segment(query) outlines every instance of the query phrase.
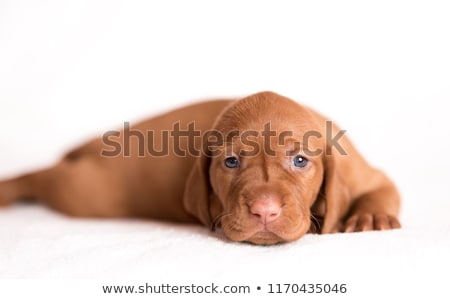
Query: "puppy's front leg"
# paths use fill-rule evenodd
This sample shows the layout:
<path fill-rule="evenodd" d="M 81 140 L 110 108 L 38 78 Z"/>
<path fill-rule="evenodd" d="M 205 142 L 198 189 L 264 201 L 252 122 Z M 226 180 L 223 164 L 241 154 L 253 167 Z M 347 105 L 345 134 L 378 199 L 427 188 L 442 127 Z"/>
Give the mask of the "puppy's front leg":
<path fill-rule="evenodd" d="M 343 232 L 352 232 L 374 230 L 382 230 L 400 228 L 400 224 L 397 217 L 400 204 L 400 197 L 394 185 L 389 182 L 388 184 L 373 191 L 362 195 L 355 199 L 352 203 L 347 217 L 344 221 Z"/>

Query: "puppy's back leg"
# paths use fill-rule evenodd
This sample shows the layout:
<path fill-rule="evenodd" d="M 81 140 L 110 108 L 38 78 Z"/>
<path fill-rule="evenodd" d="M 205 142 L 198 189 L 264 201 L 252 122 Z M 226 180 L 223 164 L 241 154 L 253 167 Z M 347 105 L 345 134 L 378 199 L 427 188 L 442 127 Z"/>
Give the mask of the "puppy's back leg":
<path fill-rule="evenodd" d="M 64 159 L 55 166 L 49 169 L 28 174 L 15 178 L 6 181 L 0 182 L 0 206 L 4 206 L 23 199 L 36 200 L 56 210 L 72 216 L 83 217 L 115 217 L 126 216 L 129 214 L 129 210 L 123 200 L 121 184 L 116 178 L 113 171 L 110 171 L 97 161 L 89 157 L 85 157 L 72 161 Z"/>
<path fill-rule="evenodd" d="M 52 174 L 54 171 L 54 167 L 48 169 L 36 172 L 31 173 L 10 179 L 4 181 L 0 181 L 0 206 L 6 206 L 20 200 L 35 200 L 39 198 L 43 189 L 48 188 L 51 182 L 52 178 Z"/>

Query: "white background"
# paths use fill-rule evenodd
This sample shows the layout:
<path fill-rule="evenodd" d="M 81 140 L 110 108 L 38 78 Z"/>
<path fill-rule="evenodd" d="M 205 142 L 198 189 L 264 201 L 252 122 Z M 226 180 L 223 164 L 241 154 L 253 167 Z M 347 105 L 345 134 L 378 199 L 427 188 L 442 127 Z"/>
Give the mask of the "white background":
<path fill-rule="evenodd" d="M 404 228 L 449 228 L 450 201 L 449 194 L 450 162 L 449 121 L 450 81 L 450 8 L 446 1 L 215 1 L 12 1 L 0 0 L 0 179 L 52 164 L 67 150 L 85 140 L 112 128 L 117 128 L 125 121 L 136 121 L 180 105 L 208 98 L 245 96 L 263 90 L 271 90 L 311 106 L 336 120 L 372 164 L 386 171 L 398 185 L 404 198 L 401 217 Z"/>

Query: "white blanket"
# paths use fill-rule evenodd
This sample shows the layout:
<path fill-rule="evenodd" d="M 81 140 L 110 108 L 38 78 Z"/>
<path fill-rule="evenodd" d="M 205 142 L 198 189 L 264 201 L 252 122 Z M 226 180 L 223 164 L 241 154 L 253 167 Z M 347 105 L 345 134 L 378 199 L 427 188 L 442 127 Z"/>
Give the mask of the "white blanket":
<path fill-rule="evenodd" d="M 207 285 L 214 282 L 219 285 L 249 285 L 253 294 L 258 294 L 256 287 L 260 286 L 265 293 L 269 291 L 269 284 L 303 284 L 346 284 L 349 294 L 374 298 L 378 296 L 411 295 L 425 296 L 433 294 L 438 297 L 447 292 L 446 286 L 450 264 L 450 225 L 448 219 L 450 203 L 428 201 L 419 207 L 415 216 L 421 222 L 410 219 L 403 222 L 404 228 L 392 231 L 323 235 L 307 235 L 298 241 L 288 244 L 264 247 L 230 242 L 200 226 L 166 223 L 147 220 L 89 220 L 71 219 L 40 206 L 30 205 L 18 205 L 0 212 L 0 278 L 78 278 L 101 279 L 92 289 L 100 292 L 102 285 L 131 285 L 188 284 Z M 69 287 L 84 283 L 69 281 Z M 47 283 L 50 290 L 54 283 Z"/>

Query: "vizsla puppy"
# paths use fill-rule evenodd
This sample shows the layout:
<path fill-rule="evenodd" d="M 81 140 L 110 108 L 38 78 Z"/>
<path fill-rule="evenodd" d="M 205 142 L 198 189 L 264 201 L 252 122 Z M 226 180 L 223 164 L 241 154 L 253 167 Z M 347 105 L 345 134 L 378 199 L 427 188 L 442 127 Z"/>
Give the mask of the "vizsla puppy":
<path fill-rule="evenodd" d="M 213 229 L 220 228 L 229 239 L 257 244 L 272 244 L 297 240 L 308 232 L 328 233 L 342 231 L 346 232 L 400 228 L 397 218 L 400 202 L 399 195 L 393 183 L 381 172 L 371 167 L 356 150 L 342 131 L 321 115 L 283 96 L 270 92 L 262 92 L 237 100 L 210 101 L 188 106 L 153 118 L 130 128 L 126 122 L 123 130 L 106 132 L 102 137 L 68 153 L 58 164 L 49 169 L 0 182 L 0 205 L 6 205 L 20 199 L 35 199 L 68 215 L 83 217 L 144 217 L 176 221 L 201 223 Z"/>

